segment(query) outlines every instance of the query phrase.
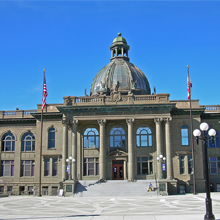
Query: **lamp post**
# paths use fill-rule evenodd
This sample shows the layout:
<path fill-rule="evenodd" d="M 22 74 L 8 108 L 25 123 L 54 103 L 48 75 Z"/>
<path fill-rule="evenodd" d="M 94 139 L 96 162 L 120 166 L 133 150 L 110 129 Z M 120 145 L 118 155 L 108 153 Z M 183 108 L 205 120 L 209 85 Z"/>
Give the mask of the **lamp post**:
<path fill-rule="evenodd" d="M 161 170 L 160 179 L 163 179 L 163 163 L 164 165 L 166 161 L 166 157 L 163 157 L 163 155 L 159 155 L 159 157 L 157 157 L 157 160 L 160 164 L 161 162 Z"/>
<path fill-rule="evenodd" d="M 72 163 L 75 162 L 75 159 L 72 158 L 72 156 L 68 156 L 70 157 L 66 159 L 67 164 L 68 162 L 67 168 L 67 172 L 69 172 L 69 176 L 68 180 L 72 180 L 72 168 L 71 170 L 72 166 Z M 69 166 L 69 170 L 68 168 Z"/>
<path fill-rule="evenodd" d="M 208 133 L 211 138 L 209 138 L 206 134 L 207 130 L 209 129 L 209 125 L 206 123 L 204 122 L 200 124 L 200 131 L 199 129 L 195 129 L 193 132 L 193 134 L 196 138 L 197 146 L 198 144 L 198 140 L 202 140 L 203 141 L 204 155 L 204 164 L 205 178 L 206 200 L 205 199 L 206 207 L 206 213 L 204 217 L 205 220 L 215 220 L 215 217 L 212 212 L 212 201 L 210 196 L 210 192 L 209 173 L 208 164 L 207 145 L 207 140 L 210 140 L 214 141 L 214 138 L 216 134 L 216 132 L 214 129 L 210 129 Z"/>

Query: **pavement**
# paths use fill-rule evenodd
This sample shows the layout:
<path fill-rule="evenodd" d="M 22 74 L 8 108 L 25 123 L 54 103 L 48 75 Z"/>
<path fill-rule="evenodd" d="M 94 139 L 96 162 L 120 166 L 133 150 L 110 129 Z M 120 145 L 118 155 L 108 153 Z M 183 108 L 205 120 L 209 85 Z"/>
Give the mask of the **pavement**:
<path fill-rule="evenodd" d="M 166 196 L 124 197 L 71 197 L 45 196 L 41 197 L 31 196 L 13 196 L 0 198 L 0 220 L 4 219 L 19 220 L 23 219 L 38 220 L 68 220 L 72 219 L 77 220 L 134 220 L 141 220 L 145 219 L 150 220 L 203 220 L 206 212 L 205 201 L 206 193 L 201 193 L 196 195 L 188 194 L 184 195 Z M 216 192 L 211 194 L 213 211 L 216 220 L 220 220 L 220 192 Z"/>

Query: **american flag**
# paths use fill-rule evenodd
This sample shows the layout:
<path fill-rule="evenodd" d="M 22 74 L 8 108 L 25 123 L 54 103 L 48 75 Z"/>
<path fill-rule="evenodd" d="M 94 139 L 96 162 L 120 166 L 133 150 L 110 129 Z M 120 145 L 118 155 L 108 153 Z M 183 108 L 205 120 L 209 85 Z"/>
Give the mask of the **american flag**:
<path fill-rule="evenodd" d="M 42 109 L 43 111 L 46 105 L 46 98 L 48 94 L 47 91 L 46 82 L 45 73 L 45 69 L 44 72 L 44 77 L 43 88 L 43 92 L 42 105 Z"/>
<path fill-rule="evenodd" d="M 186 67 L 188 67 L 188 71 L 187 82 L 187 87 L 188 95 L 188 99 L 191 99 L 191 90 L 192 84 L 190 79 L 189 70 L 189 66 Z"/>

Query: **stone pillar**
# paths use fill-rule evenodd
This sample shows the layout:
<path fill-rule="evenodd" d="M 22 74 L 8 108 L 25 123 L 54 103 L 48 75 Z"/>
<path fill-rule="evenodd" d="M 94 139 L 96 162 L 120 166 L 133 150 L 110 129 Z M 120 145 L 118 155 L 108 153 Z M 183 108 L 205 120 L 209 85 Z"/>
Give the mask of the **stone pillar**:
<path fill-rule="evenodd" d="M 127 162 L 128 161 L 124 160 L 124 179 L 127 180 Z"/>
<path fill-rule="evenodd" d="M 129 118 L 131 119 L 126 119 L 126 122 L 128 126 L 128 180 L 130 181 L 134 181 L 134 165 L 135 167 L 134 161 L 134 157 L 133 140 L 133 127 L 134 119 Z"/>
<path fill-rule="evenodd" d="M 122 56 L 124 56 L 124 48 L 122 46 L 121 51 Z"/>
<path fill-rule="evenodd" d="M 63 141 L 62 156 L 62 182 L 65 178 L 66 180 L 66 169 L 67 165 L 66 164 L 67 149 L 68 143 L 67 145 L 68 141 L 68 124 L 66 120 L 65 119 L 62 121 L 63 125 Z"/>
<path fill-rule="evenodd" d="M 99 133 L 100 138 L 99 155 L 99 179 L 101 180 L 105 180 L 106 178 L 106 167 L 105 169 L 106 165 L 105 163 L 106 159 L 106 157 L 105 144 L 104 146 L 105 140 L 105 127 L 106 119 L 100 119 L 102 120 L 97 120 L 99 124 L 100 130 L 100 135 Z"/>
<path fill-rule="evenodd" d="M 167 178 L 168 180 L 172 180 L 173 179 L 172 170 L 172 160 L 171 151 L 170 134 L 170 120 L 171 122 L 172 118 L 165 118 L 165 123 L 166 121 L 165 125 L 166 145 L 166 157 L 167 173 Z"/>
<path fill-rule="evenodd" d="M 161 124 L 162 118 L 155 118 L 154 121 L 156 125 L 156 141 L 157 153 L 157 157 L 162 154 L 162 147 L 161 132 Z M 161 165 L 161 160 L 157 161 L 157 176 L 160 177 L 161 177 L 162 168 Z"/>
<path fill-rule="evenodd" d="M 77 130 L 78 120 L 75 120 L 73 117 L 72 126 L 72 158 L 75 159 L 75 162 L 72 163 L 72 174 L 73 180 L 77 180 Z"/>

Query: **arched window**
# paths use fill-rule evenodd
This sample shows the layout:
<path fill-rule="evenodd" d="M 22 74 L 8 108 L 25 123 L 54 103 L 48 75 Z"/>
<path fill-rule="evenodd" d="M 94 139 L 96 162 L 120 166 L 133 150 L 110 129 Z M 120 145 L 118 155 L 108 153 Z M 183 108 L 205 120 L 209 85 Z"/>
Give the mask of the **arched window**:
<path fill-rule="evenodd" d="M 55 148 L 55 128 L 51 127 L 48 131 L 48 149 L 52 149 Z"/>
<path fill-rule="evenodd" d="M 181 137 L 182 145 L 184 146 L 188 146 L 189 144 L 189 130 L 187 125 L 182 125 L 181 130 Z"/>
<path fill-rule="evenodd" d="M 84 148 L 98 148 L 99 146 L 99 133 L 97 129 L 95 128 L 87 128 L 84 133 Z"/>
<path fill-rule="evenodd" d="M 9 133 L 4 134 L 3 138 L 2 139 L 2 151 L 15 151 L 15 138 L 13 134 L 9 132 Z"/>
<path fill-rule="evenodd" d="M 214 141 L 210 139 L 209 141 L 208 139 L 208 148 L 219 148 L 219 135 L 217 131 L 216 130 L 216 135 L 214 139 Z M 207 131 L 207 134 L 209 137 L 208 133 Z"/>
<path fill-rule="evenodd" d="M 25 133 L 22 138 L 22 149 L 20 150 L 25 151 L 35 151 L 35 136 L 30 132 L 26 133 Z"/>
<path fill-rule="evenodd" d="M 152 133 L 150 128 L 148 127 L 140 127 L 137 129 L 136 136 L 136 141 L 137 147 L 151 147 L 152 145 Z"/>
<path fill-rule="evenodd" d="M 125 132 L 123 128 L 119 127 L 114 127 L 110 132 L 110 147 L 125 147 Z"/>

